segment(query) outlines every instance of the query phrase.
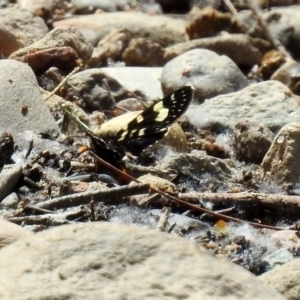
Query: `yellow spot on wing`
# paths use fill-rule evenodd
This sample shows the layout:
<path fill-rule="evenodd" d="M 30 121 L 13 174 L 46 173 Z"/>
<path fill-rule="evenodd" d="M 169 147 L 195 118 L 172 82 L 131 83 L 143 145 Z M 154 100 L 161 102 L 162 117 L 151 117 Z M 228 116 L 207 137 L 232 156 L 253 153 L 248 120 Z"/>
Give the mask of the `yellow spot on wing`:
<path fill-rule="evenodd" d="M 142 115 L 140 115 L 136 118 L 136 122 L 139 123 L 143 121 L 144 119 Z"/>
<path fill-rule="evenodd" d="M 170 111 L 166 108 L 162 108 L 164 109 L 161 109 L 155 119 L 155 121 L 160 122 L 164 121 L 168 116 L 169 112 Z"/>
<path fill-rule="evenodd" d="M 141 129 L 138 133 L 138 136 L 143 136 L 145 133 L 146 128 Z"/>
<path fill-rule="evenodd" d="M 157 111 L 161 111 L 160 110 L 165 108 L 162 101 L 158 102 L 158 103 L 154 105 L 153 110 L 157 112 Z"/>
<path fill-rule="evenodd" d="M 124 139 L 126 136 L 128 132 L 126 129 L 122 134 L 118 140 L 120 141 L 124 140 Z"/>

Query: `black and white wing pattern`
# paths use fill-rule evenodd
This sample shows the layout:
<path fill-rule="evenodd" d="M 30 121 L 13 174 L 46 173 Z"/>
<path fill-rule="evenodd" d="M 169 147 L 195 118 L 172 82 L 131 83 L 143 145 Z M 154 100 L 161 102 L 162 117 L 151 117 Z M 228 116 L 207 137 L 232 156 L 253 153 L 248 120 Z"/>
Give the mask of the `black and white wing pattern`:
<path fill-rule="evenodd" d="M 119 167 L 123 165 L 122 160 L 127 150 L 133 154 L 137 155 L 147 147 L 163 138 L 167 132 L 170 125 L 175 121 L 185 112 L 193 98 L 193 88 L 186 86 L 177 90 L 146 109 L 126 125 L 126 127 L 118 131 L 115 137 L 108 139 L 103 138 L 94 134 L 89 127 L 84 124 L 63 105 L 60 105 L 62 109 L 68 116 L 75 121 L 78 126 L 92 139 L 97 149 L 97 154 L 103 159 L 115 166 Z"/>
<path fill-rule="evenodd" d="M 193 96 L 193 89 L 188 85 L 177 90 L 146 109 L 134 119 L 128 123 L 126 127 L 117 132 L 116 141 L 123 145 L 136 154 L 140 153 L 144 149 L 150 145 L 163 138 L 168 131 L 169 126 L 179 118 L 185 112 L 192 100 Z"/>

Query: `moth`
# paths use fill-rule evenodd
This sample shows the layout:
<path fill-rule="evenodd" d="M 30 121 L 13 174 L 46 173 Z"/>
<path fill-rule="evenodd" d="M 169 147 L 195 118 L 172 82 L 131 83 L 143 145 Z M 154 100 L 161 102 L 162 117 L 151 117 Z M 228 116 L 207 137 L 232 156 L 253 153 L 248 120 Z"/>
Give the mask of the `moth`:
<path fill-rule="evenodd" d="M 97 149 L 97 154 L 103 159 L 115 166 L 119 166 L 127 150 L 135 155 L 141 153 L 144 149 L 158 141 L 164 137 L 168 131 L 170 125 L 178 119 L 185 112 L 192 100 L 193 96 L 193 89 L 189 86 L 184 87 L 180 88 L 147 108 L 143 111 L 126 125 L 125 128 L 121 128 L 116 134 L 116 135 L 107 140 L 94 134 L 91 129 L 79 120 L 75 115 L 70 112 L 62 105 L 61 106 L 62 110 L 91 138 Z"/>

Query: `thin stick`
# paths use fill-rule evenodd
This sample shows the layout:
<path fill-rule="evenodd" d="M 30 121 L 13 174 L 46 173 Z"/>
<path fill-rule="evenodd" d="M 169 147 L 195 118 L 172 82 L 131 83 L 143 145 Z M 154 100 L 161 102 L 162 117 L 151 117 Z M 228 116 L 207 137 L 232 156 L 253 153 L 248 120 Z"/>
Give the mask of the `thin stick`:
<path fill-rule="evenodd" d="M 114 104 L 115 107 L 125 112 L 129 112 L 131 110 L 128 110 L 125 108 L 119 106 L 115 100 L 114 96 L 113 95 L 106 79 L 104 79 L 102 80 L 106 88 L 109 93 L 109 95 Z"/>
<path fill-rule="evenodd" d="M 175 223 L 177 222 L 175 222 L 171 224 L 167 232 L 170 233 L 171 233 L 177 224 Z"/>
<path fill-rule="evenodd" d="M 110 97 L 114 104 L 115 106 L 116 104 L 116 102 L 114 97 L 111 91 L 107 81 L 108 80 L 104 79 L 102 81 L 104 84 L 108 92 Z"/>
<path fill-rule="evenodd" d="M 79 71 L 81 67 L 79 66 L 75 68 L 74 67 L 73 71 L 66 76 L 54 89 L 44 100 L 45 101 L 46 101 L 52 97 L 67 81 L 72 75 Z"/>
<path fill-rule="evenodd" d="M 28 149 L 25 155 L 25 159 L 27 159 L 29 156 L 33 148 L 33 140 L 30 140 Z"/>
<path fill-rule="evenodd" d="M 93 199 L 92 199 L 90 203 L 91 209 L 91 221 L 95 221 L 95 203 Z"/>
<path fill-rule="evenodd" d="M 23 180 L 25 180 L 23 181 L 32 187 L 37 189 L 41 189 L 41 186 L 37 184 L 37 183 L 33 181 L 29 178 L 25 176 L 24 176 Z"/>
<path fill-rule="evenodd" d="M 223 1 L 228 8 L 231 13 L 236 17 L 238 17 L 238 13 L 234 6 L 230 0 L 223 0 Z"/>
<path fill-rule="evenodd" d="M 163 208 L 160 213 L 160 217 L 156 227 L 157 230 L 162 231 L 166 231 L 167 224 L 171 209 L 168 207 L 163 207 Z"/>
<path fill-rule="evenodd" d="M 128 196 L 130 196 L 138 194 L 147 193 L 149 189 L 149 184 L 143 184 L 145 183 L 136 185 L 116 187 L 108 189 L 85 192 L 54 198 L 34 205 L 40 208 L 51 209 L 58 209 L 87 204 L 91 202 L 93 198 L 95 201 L 109 203 L 114 200 L 118 200 Z"/>
<path fill-rule="evenodd" d="M 28 205 L 26 205 L 24 209 L 28 209 L 36 211 L 41 213 L 48 214 L 56 214 L 57 212 L 49 210 L 34 206 Z"/>

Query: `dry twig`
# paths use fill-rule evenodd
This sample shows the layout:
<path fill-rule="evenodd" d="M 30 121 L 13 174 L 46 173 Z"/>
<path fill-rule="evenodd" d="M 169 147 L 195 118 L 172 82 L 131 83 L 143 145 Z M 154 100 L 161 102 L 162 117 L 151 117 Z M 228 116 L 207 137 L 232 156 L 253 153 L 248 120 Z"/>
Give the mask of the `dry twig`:
<path fill-rule="evenodd" d="M 19 224 L 25 223 L 27 225 L 39 225 L 52 226 L 56 226 L 73 223 L 75 221 L 69 221 L 75 219 L 86 214 L 86 212 L 81 206 L 72 210 L 62 213 L 55 213 L 40 215 L 36 215 L 17 217 L 8 218 L 7 220 L 14 223 Z"/>
<path fill-rule="evenodd" d="M 156 227 L 157 230 L 162 231 L 167 231 L 166 228 L 168 223 L 168 219 L 170 214 L 171 209 L 168 207 L 163 207 L 163 208 L 160 213 L 160 217 Z"/>
<path fill-rule="evenodd" d="M 271 211 L 277 216 L 292 216 L 298 218 L 300 214 L 300 196 L 294 196 L 271 194 L 251 193 L 243 192 L 241 193 L 187 193 L 179 194 L 179 198 L 186 201 L 190 203 L 199 203 L 200 200 L 210 202 L 216 204 L 225 204 L 228 206 L 233 206 L 238 207 L 242 209 L 252 210 L 259 206 L 260 211 L 266 210 Z"/>
<path fill-rule="evenodd" d="M 54 89 L 54 90 L 43 100 L 46 101 L 52 97 L 67 81 L 72 75 L 79 71 L 81 67 L 79 66 L 75 68 L 74 67 L 73 71 L 68 74 Z"/>
<path fill-rule="evenodd" d="M 54 198 L 34 205 L 39 208 L 52 209 L 58 209 L 87 204 L 91 202 L 93 199 L 98 202 L 110 203 L 115 200 L 121 199 L 129 196 L 138 194 L 147 193 L 149 189 L 149 184 L 143 184 L 145 183 L 136 185 L 116 187 L 108 189 L 85 192 Z"/>

